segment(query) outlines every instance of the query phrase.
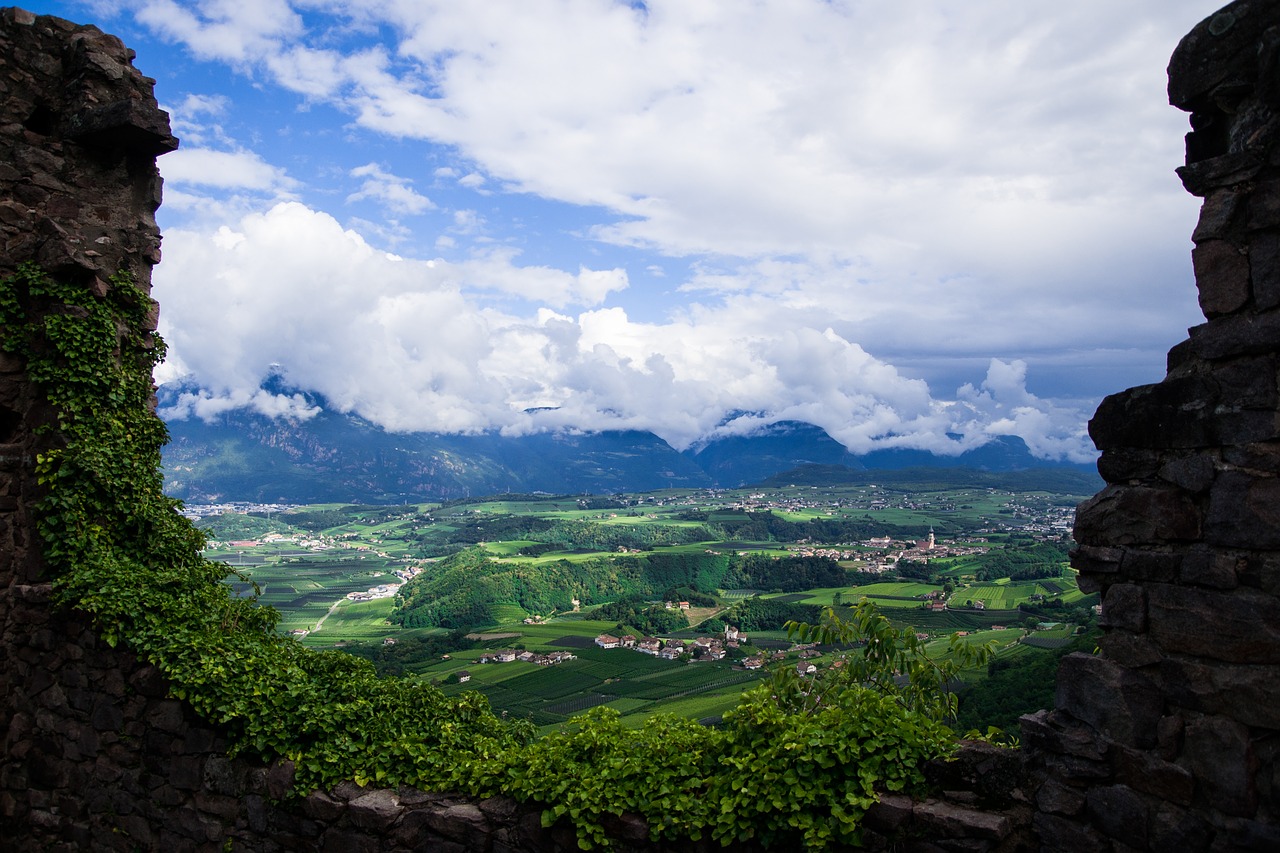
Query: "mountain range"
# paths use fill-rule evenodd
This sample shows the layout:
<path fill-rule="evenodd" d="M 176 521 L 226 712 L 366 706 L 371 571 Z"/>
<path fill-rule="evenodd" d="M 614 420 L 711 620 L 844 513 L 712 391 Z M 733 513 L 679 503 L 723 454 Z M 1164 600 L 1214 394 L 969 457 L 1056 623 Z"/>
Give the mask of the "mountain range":
<path fill-rule="evenodd" d="M 916 468 L 1000 472 L 1051 470 L 1080 483 L 1084 494 L 1102 485 L 1092 466 L 1045 462 L 1032 456 L 1021 438 L 1005 436 L 954 458 L 912 450 L 884 450 L 856 456 L 814 424 L 778 421 L 749 436 L 723 437 L 680 453 L 655 434 L 641 431 L 564 432 L 505 437 L 495 432 L 470 435 L 389 432 L 357 415 L 334 412 L 322 406 L 311 418 L 269 417 L 245 408 L 227 411 L 208 421 L 193 417 L 169 421 L 170 442 L 162 451 L 167 493 L 190 503 L 245 501 L 281 503 L 395 503 L 514 493 L 602 494 L 676 488 L 731 488 L 784 477 L 796 468 L 798 479 L 865 480 L 867 472 Z M 160 389 L 161 414 L 165 412 L 166 393 Z"/>

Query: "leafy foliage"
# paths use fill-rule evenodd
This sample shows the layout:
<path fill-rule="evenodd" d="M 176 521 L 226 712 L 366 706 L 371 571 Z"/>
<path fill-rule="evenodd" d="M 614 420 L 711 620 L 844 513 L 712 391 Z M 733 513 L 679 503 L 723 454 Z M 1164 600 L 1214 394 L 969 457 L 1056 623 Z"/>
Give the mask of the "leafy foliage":
<path fill-rule="evenodd" d="M 663 604 L 654 604 L 641 597 L 628 597 L 604 605 L 596 611 L 595 618 L 616 622 L 620 625 L 628 626 L 646 635 L 666 634 L 687 629 L 689 623 L 682 610 L 667 610 Z"/>
<path fill-rule="evenodd" d="M 152 302 L 124 275 L 115 275 L 105 297 L 53 280 L 31 265 L 0 283 L 0 327 L 4 328 L 3 349 L 26 359 L 28 375 L 57 412 L 56 436 L 37 460 L 37 478 L 46 491 L 35 509 L 46 562 L 55 574 L 59 600 L 91 615 L 103 640 L 112 645 L 123 642 L 170 677 L 172 693 L 229 734 L 234 750 L 296 761 L 300 786 L 312 786 L 347 779 L 438 785 L 447 780 L 442 757 L 514 747 L 530 736 L 526 726 L 498 721 L 477 694 L 449 699 L 424 683 L 377 679 L 370 664 L 345 654 L 312 652 L 275 632 L 276 611 L 233 596 L 223 580 L 230 568 L 202 558 L 203 534 L 177 512 L 177 503 L 162 495 L 159 462 L 166 428 L 150 409 L 151 371 L 164 355 L 163 343 L 141 330 Z"/>
<path fill-rule="evenodd" d="M 925 655 L 924 642 L 910 628 L 896 628 L 869 599 L 861 602 L 844 617 L 831 608 L 825 608 L 817 624 L 788 623 L 788 634 L 803 641 L 831 645 L 857 645 L 857 651 L 844 658 L 845 667 L 827 670 L 824 677 L 812 680 L 799 679 L 789 670 L 780 671 L 783 678 L 775 684 L 784 705 L 801 713 L 821 706 L 851 685 L 894 699 L 906 707 L 940 720 L 954 719 L 958 705 L 957 696 L 951 689 L 964 669 L 985 664 L 994 656 L 995 642 L 982 645 L 969 643 L 957 634 L 951 635 L 949 654 L 937 659 Z"/>
<path fill-rule="evenodd" d="M 794 592 L 820 587 L 840 586 L 850 582 L 846 572 L 835 560 L 825 557 L 808 557 L 804 556 L 774 557 L 759 555 L 736 556 L 723 582 L 725 586 L 738 588 L 779 589 L 785 592 Z"/>
<path fill-rule="evenodd" d="M 1063 644 L 1062 648 L 1051 651 L 1037 651 L 1006 658 L 993 659 L 988 664 L 988 677 L 973 684 L 961 695 L 956 724 L 960 730 L 996 728 L 1006 732 L 1018 732 L 1018 720 L 1022 715 L 1053 706 L 1056 673 L 1062 657 L 1074 651 L 1093 651 L 1097 636 L 1083 636 Z"/>

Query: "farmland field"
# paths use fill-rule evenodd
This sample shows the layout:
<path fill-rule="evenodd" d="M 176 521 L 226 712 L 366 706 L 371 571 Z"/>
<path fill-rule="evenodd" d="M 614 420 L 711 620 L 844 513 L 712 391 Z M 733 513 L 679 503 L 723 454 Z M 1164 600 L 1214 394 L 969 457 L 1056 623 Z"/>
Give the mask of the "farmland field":
<path fill-rule="evenodd" d="M 1016 549 L 1065 540 L 1070 518 L 1061 496 L 934 484 L 914 489 L 884 484 L 685 492 L 674 490 L 607 498 L 555 496 L 386 507 L 320 506 L 228 517 L 208 527 L 219 548 L 206 554 L 232 563 L 245 579 L 228 578 L 237 594 L 250 594 L 256 581 L 263 601 L 281 611 L 281 631 L 308 632 L 301 641 L 314 647 L 344 647 L 378 661 L 396 660 L 397 672 L 436 683 L 449 694 L 473 689 L 486 694 L 494 708 L 553 728 L 598 704 L 615 708 L 634 726 L 659 709 L 697 720 L 713 720 L 735 705 L 742 691 L 768 676 L 768 669 L 745 671 L 740 662 L 750 655 L 782 652 L 781 667 L 794 664 L 796 652 L 783 627 L 785 620 L 812 621 L 819 607 L 854 605 L 865 596 L 894 624 L 931 634 L 930 654 L 946 655 L 946 634 L 968 630 L 978 640 L 995 639 L 1001 658 L 1045 654 L 1069 641 L 1093 599 L 1080 593 L 1070 575 L 1039 580 L 974 582 L 985 548 Z M 755 614 L 748 643 L 717 662 L 668 661 L 626 649 L 600 649 L 593 641 L 600 634 L 646 633 L 598 615 L 610 599 L 582 597 L 581 611 L 565 612 L 567 595 L 534 616 L 514 598 L 487 601 L 484 620 L 465 625 L 466 643 L 430 621 L 409 629 L 396 622 L 396 598 L 350 601 L 345 596 L 418 574 L 424 580 L 437 575 L 453 554 L 470 549 L 526 584 L 538 571 L 583 572 L 663 558 L 670 567 L 705 559 L 785 561 L 824 543 L 787 539 L 753 521 L 770 514 L 782 524 L 890 526 L 893 548 L 848 537 L 824 547 L 839 549 L 836 573 L 811 586 L 726 573 L 725 589 L 691 589 L 702 597 L 664 637 L 719 636 L 737 613 Z M 496 647 L 573 653 L 577 658 L 550 667 L 520 662 L 480 664 L 480 656 Z M 911 550 L 933 527 L 941 548 L 964 545 L 947 558 Z M 925 596 L 942 594 L 944 581 L 954 587 L 940 613 L 924 608 Z M 1026 624 L 1061 621 L 1061 628 L 1035 631 L 1021 643 Z M 892 560 L 900 558 L 923 574 L 895 577 Z M 411 656 L 415 638 L 430 638 L 432 652 Z M 626 544 L 622 548 L 584 545 L 578 536 Z M 870 570 L 883 571 L 882 580 L 866 584 Z M 1036 604 L 1033 618 L 1021 609 Z"/>

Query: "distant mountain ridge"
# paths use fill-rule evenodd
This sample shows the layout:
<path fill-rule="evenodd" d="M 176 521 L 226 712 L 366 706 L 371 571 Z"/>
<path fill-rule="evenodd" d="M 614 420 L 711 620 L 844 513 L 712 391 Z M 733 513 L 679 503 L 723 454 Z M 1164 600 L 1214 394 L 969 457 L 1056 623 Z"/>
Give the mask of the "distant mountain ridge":
<path fill-rule="evenodd" d="M 323 408 L 309 419 L 265 416 L 247 409 L 228 411 L 209 422 L 194 417 L 168 421 L 171 440 L 163 452 L 167 494 L 191 502 L 253 501 L 287 503 L 400 503 L 517 492 L 600 493 L 649 491 L 667 488 L 734 487 L 757 483 L 789 471 L 820 466 L 827 477 L 869 469 L 948 468 L 1012 471 L 1049 468 L 1096 476 L 1091 466 L 1047 463 L 1032 456 L 1021 439 L 1007 436 L 955 458 L 918 451 L 879 451 L 860 456 L 852 454 L 819 427 L 799 422 L 778 422 L 750 436 L 721 438 L 681 453 L 649 432 L 543 433 L 523 436 L 390 433 L 359 416 L 336 413 Z"/>

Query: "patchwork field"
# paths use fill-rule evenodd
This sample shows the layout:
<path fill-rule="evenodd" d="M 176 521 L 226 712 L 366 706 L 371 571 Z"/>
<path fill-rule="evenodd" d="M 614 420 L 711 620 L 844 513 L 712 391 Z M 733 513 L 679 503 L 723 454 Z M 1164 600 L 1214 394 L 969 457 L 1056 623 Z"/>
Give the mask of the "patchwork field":
<path fill-rule="evenodd" d="M 941 542 L 951 535 L 1014 550 L 1062 535 L 1027 531 L 1028 525 L 1068 530 L 1062 495 L 936 485 L 914 490 L 886 485 L 685 492 L 671 490 L 630 497 L 543 496 L 393 507 L 316 506 L 260 515 L 233 515 L 209 525 L 210 537 L 229 544 L 207 555 L 228 562 L 245 577 L 228 579 L 238 594 L 250 594 L 256 581 L 263 601 L 282 612 L 281 631 L 310 631 L 301 641 L 311 646 L 379 649 L 388 656 L 417 636 L 448 640 L 449 630 L 430 627 L 407 629 L 391 622 L 395 598 L 351 602 L 346 594 L 399 581 L 393 572 L 420 569 L 429 576 L 435 561 L 466 548 L 503 565 L 546 566 L 673 555 L 683 560 L 708 553 L 785 559 L 801 549 L 758 525 L 741 528 L 742 540 L 728 534 L 738 525 L 768 515 L 794 525 L 828 525 L 795 528 L 808 550 L 823 546 L 812 538 L 816 530 L 889 530 L 905 549 L 934 528 Z M 575 613 L 558 612 L 545 623 L 523 624 L 530 614 L 513 601 L 491 601 L 486 622 L 467 627 L 476 645 L 399 660 L 398 671 L 434 682 L 447 692 L 481 691 L 496 709 L 553 727 L 598 704 L 618 709 L 627 725 L 638 725 L 658 710 L 711 722 L 736 704 L 742 691 L 769 674 L 740 667 L 744 655 L 781 651 L 788 655 L 779 665 L 792 666 L 796 653 L 780 620 L 750 630 L 751 644 L 720 662 L 666 661 L 629 650 L 597 648 L 594 637 L 626 630 L 614 620 L 597 618 L 599 599 Z M 931 583 L 909 578 L 804 588 L 794 592 L 740 588 L 705 590 L 714 599 L 684 613 L 691 621 L 662 636 L 696 637 L 702 620 L 722 620 L 726 610 L 756 600 L 778 604 L 778 613 L 816 613 L 816 608 L 872 600 L 895 625 L 931 634 L 930 654 L 947 656 L 946 634 L 970 631 L 976 641 L 994 640 L 1002 658 L 1047 653 L 1071 641 L 1076 624 L 1026 634 L 1027 623 L 1081 618 L 1091 600 L 1078 591 L 1071 575 L 1036 580 L 971 582 L 978 558 L 929 561 Z M 572 652 L 578 658 L 551 667 L 527 663 L 479 664 L 480 656 L 493 647 Z M 836 546 L 849 579 L 876 559 L 877 549 L 846 535 Z M 925 609 L 925 596 L 942 594 L 945 581 L 953 588 L 941 613 Z M 573 539 L 579 530 L 594 542 L 621 541 L 628 545 L 588 546 Z M 712 538 L 672 544 L 692 531 Z M 304 540 L 322 543 L 323 551 L 299 547 Z M 1022 608 L 1040 606 L 1032 618 Z"/>

